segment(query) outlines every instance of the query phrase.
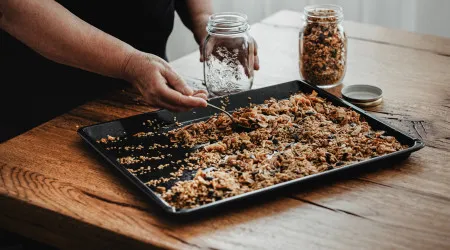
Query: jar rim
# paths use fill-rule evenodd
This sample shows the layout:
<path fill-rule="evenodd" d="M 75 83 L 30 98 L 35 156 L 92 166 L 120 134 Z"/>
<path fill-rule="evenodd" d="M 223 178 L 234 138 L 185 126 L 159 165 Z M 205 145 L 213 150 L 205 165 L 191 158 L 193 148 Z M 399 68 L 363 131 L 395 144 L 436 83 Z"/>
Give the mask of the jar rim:
<path fill-rule="evenodd" d="M 309 5 L 304 7 L 304 15 L 305 19 L 307 19 L 311 18 L 317 20 L 321 20 L 321 22 L 329 22 L 331 21 L 326 19 L 329 18 L 333 18 L 337 19 L 334 21 L 340 21 L 344 17 L 343 13 L 343 9 L 341 6 L 332 4 L 318 4 L 314 5 Z"/>
<path fill-rule="evenodd" d="M 245 14 L 237 12 L 221 12 L 210 15 L 206 29 L 209 33 L 232 34 L 241 33 L 246 31 L 249 29 L 248 18 Z"/>

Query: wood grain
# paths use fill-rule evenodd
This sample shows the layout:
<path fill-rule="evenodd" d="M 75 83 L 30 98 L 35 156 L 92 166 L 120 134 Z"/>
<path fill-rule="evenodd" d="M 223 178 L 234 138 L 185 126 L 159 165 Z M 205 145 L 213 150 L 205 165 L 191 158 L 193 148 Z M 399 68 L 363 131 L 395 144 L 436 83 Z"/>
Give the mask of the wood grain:
<path fill-rule="evenodd" d="M 425 238 L 421 246 L 443 248 L 449 235 L 448 231 L 443 230 L 449 221 L 449 210 L 444 208 L 450 204 L 450 199 L 445 200 L 420 194 L 409 193 L 411 204 L 395 202 L 399 198 L 405 200 L 403 191 L 394 189 L 386 199 L 385 192 L 392 187 L 377 185 L 364 181 L 339 181 L 330 187 L 318 187 L 306 192 L 297 192 L 291 198 L 287 197 L 267 201 L 263 207 L 248 207 L 242 210 L 186 224 L 163 220 L 149 215 L 154 213 L 150 207 L 138 207 L 98 197 L 68 183 L 62 183 L 31 171 L 4 166 L 0 169 L 3 191 L 14 197 L 27 200 L 27 206 L 32 205 L 40 207 L 45 206 L 59 210 L 60 216 L 49 223 L 46 211 L 29 211 L 25 206 L 22 216 L 8 217 L 13 221 L 19 221 L 26 225 L 27 221 L 33 221 L 34 226 L 41 225 L 40 231 L 57 222 L 59 230 L 46 237 L 53 242 L 62 241 L 58 246 L 77 248 L 72 242 L 91 242 L 91 247 L 100 248 L 118 247 L 126 243 L 119 237 L 112 237 L 108 231 L 96 229 L 96 241 L 91 240 L 92 229 L 87 225 L 82 225 L 90 230 L 75 231 L 73 226 L 68 223 L 58 224 L 60 220 L 88 221 L 119 233 L 132 230 L 136 239 L 134 248 L 139 249 L 144 246 L 136 243 L 140 240 L 160 247 L 171 248 L 211 247 L 234 248 L 248 247 L 270 249 L 278 246 L 291 248 L 295 246 L 311 247 L 316 246 L 344 248 L 350 246 L 361 248 L 368 244 L 373 244 L 380 238 L 391 240 L 377 245 L 381 247 L 395 246 L 408 248 L 413 246 L 414 237 Z M 411 222 L 411 218 L 403 216 L 408 205 L 413 206 L 414 222 L 420 222 L 405 228 Z M 337 231 L 323 243 L 321 239 L 329 233 L 329 228 Z M 432 223 L 432 228 L 414 228 L 421 223 Z M 353 238 L 362 229 L 368 234 L 362 235 L 357 242 Z M 241 233 L 247 233 L 250 238 L 245 240 L 245 245 L 241 246 L 243 239 Z M 64 233 L 69 234 L 70 239 L 64 239 Z M 2 202 L 2 206 L 10 207 L 8 203 Z M 268 236 L 272 240 L 260 241 Z M 66 218 L 66 214 L 72 215 L 73 218 Z M 323 216 L 327 216 L 327 221 L 322 221 Z M 9 211 L 16 215 L 19 211 Z M 45 218 L 41 222 L 35 218 Z M 8 222 L 4 217 L 0 220 Z M 317 194 L 317 188 L 322 192 Z M 84 213 L 87 208 L 90 213 Z M 146 235 L 152 235 L 150 240 Z M 289 236 L 289 240 L 283 238 Z"/>
<path fill-rule="evenodd" d="M 75 132 L 79 127 L 152 111 L 132 89 L 120 90 L 88 103 L 0 145 L 0 227 L 23 234 L 37 240 L 67 249 L 146 249 L 150 247 L 173 249 L 194 249 L 198 248 L 229 249 L 331 248 L 352 249 L 370 248 L 419 249 L 429 248 L 444 249 L 450 245 L 450 136 L 450 80 L 448 39 L 432 37 L 410 33 L 406 35 L 397 31 L 360 24 L 346 25 L 355 39 L 349 39 L 348 71 L 343 84 L 369 83 L 381 87 L 384 92 L 384 104 L 369 110 L 375 115 L 410 134 L 423 139 L 427 146 L 402 162 L 332 179 L 303 186 L 296 186 L 283 192 L 246 202 L 194 220 L 183 221 L 166 217 L 136 189 L 124 180 L 84 144 Z M 283 11 L 252 26 L 252 33 L 259 43 L 261 67 L 255 78 L 255 88 L 300 78 L 298 71 L 298 13 Z M 202 79 L 202 70 L 197 51 L 171 63 L 182 75 L 196 79 Z"/>

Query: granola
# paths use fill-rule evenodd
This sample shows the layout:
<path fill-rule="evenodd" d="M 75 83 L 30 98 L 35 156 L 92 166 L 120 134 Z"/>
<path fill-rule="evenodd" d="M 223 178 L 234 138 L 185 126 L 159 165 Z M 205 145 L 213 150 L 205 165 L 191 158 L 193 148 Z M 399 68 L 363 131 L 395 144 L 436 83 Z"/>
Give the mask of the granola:
<path fill-rule="evenodd" d="M 283 100 L 271 99 L 262 104 L 236 110 L 233 114 L 234 119 L 246 126 L 251 125 L 257 127 L 253 132 L 234 133 L 230 127 L 231 119 L 223 114 L 212 117 L 206 121 L 179 128 L 169 132 L 172 141 L 186 147 L 207 143 L 209 144 L 190 154 L 189 158 L 195 162 L 189 164 L 190 168 L 196 170 L 193 180 L 179 181 L 169 189 L 158 188 L 162 198 L 174 207 L 181 208 L 191 208 L 280 183 L 344 166 L 356 162 L 397 151 L 407 147 L 399 143 L 394 137 L 384 135 L 384 131 L 374 131 L 367 122 L 363 121 L 358 113 L 346 108 L 334 106 L 314 92 L 308 95 L 301 93 L 292 95 L 289 99 Z"/>
<path fill-rule="evenodd" d="M 332 85 L 340 83 L 345 75 L 346 67 L 347 45 L 347 39 L 344 30 L 340 23 L 340 15 L 337 10 L 319 8 L 305 11 L 305 25 L 300 35 L 300 52 L 299 60 L 300 72 L 303 79 L 313 84 L 320 85 Z"/>

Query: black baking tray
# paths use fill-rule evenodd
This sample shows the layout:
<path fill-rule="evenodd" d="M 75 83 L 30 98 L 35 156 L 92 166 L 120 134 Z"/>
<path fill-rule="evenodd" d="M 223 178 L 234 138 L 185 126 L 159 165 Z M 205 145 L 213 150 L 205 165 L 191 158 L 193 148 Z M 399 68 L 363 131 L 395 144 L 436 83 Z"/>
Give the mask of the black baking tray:
<path fill-rule="evenodd" d="M 119 173 L 133 183 L 165 211 L 171 214 L 192 214 L 245 198 L 295 184 L 308 181 L 351 169 L 356 169 L 375 164 L 380 165 L 396 159 L 408 157 L 411 153 L 424 147 L 424 143 L 419 138 L 414 138 L 382 121 L 344 100 L 338 98 L 321 89 L 297 80 L 243 92 L 224 97 L 212 98 L 210 102 L 218 106 L 228 103 L 226 109 L 232 111 L 237 108 L 248 106 L 250 103 L 259 104 L 272 97 L 279 99 L 284 99 L 297 92 L 310 93 L 315 90 L 320 97 L 324 97 L 335 105 L 350 108 L 361 115 L 374 130 L 385 130 L 387 135 L 393 136 L 404 145 L 408 145 L 408 148 L 392 153 L 312 175 L 293 180 L 218 201 L 190 209 L 176 209 L 159 197 L 155 191 L 145 184 L 150 180 L 164 176 L 169 177 L 171 172 L 176 171 L 176 165 L 171 163 L 184 158 L 186 153 L 194 150 L 186 148 L 149 150 L 148 147 L 156 142 L 164 146 L 170 143 L 167 137 L 160 135 L 138 138 L 131 136 L 139 132 L 165 132 L 176 128 L 179 122 L 182 126 L 204 120 L 217 113 L 213 108 L 200 108 L 189 112 L 175 113 L 165 110 L 161 110 L 103 123 L 83 127 L 78 130 L 79 135 L 108 162 L 110 167 L 117 169 Z M 142 165 L 131 165 L 123 166 L 118 162 L 117 158 L 130 155 L 137 156 L 141 155 L 154 156 L 171 154 L 172 157 L 149 163 L 152 172 L 136 176 L 130 173 L 127 168 L 137 169 Z M 144 149 L 132 152 L 123 150 L 106 151 L 106 145 L 96 142 L 102 138 L 109 136 L 122 138 L 120 142 L 113 143 L 117 146 L 143 145 Z M 191 179 L 195 171 L 184 173 L 180 180 Z M 171 164 L 168 168 L 160 169 L 156 168 L 160 164 Z M 168 188 L 177 181 L 171 181 L 164 185 Z M 154 126 L 149 126 L 148 121 L 152 122 Z"/>

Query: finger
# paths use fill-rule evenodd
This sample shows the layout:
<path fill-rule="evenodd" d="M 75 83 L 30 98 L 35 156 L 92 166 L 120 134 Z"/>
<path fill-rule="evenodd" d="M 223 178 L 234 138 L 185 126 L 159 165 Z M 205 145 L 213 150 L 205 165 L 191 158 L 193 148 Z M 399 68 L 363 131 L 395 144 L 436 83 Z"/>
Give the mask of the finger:
<path fill-rule="evenodd" d="M 257 55 L 255 55 L 254 60 L 254 70 L 259 70 L 260 68 L 259 60 L 259 56 Z"/>
<path fill-rule="evenodd" d="M 154 77 L 154 84 L 152 84 L 152 88 L 150 85 L 138 85 L 141 93 L 144 98 L 146 103 L 150 106 L 154 108 L 165 109 L 176 112 L 188 111 L 191 108 L 181 106 L 173 105 L 167 102 L 161 94 L 162 91 L 157 89 L 165 89 L 163 88 L 171 89 L 166 85 L 166 80 L 163 76 L 158 74 L 159 75 Z M 173 89 L 172 91 L 179 93 Z"/>
<path fill-rule="evenodd" d="M 168 83 L 174 89 L 179 92 L 183 94 L 183 95 L 190 96 L 194 94 L 194 92 L 191 87 L 188 86 L 184 80 L 180 76 L 180 75 L 175 72 L 169 65 L 165 65 L 165 70 L 162 72 Z"/>
<path fill-rule="evenodd" d="M 254 47 L 254 68 L 255 70 L 259 70 L 260 68 L 259 60 L 258 49 L 258 43 L 254 40 L 256 39 L 253 39 Z"/>
<path fill-rule="evenodd" d="M 248 77 L 251 77 L 250 72 L 250 67 L 246 67 L 250 65 L 249 64 L 247 58 L 242 59 L 245 61 L 242 63 L 241 63 L 243 66 L 245 75 Z"/>
<path fill-rule="evenodd" d="M 174 105 L 168 102 L 162 101 L 161 101 L 159 106 L 160 106 L 163 108 L 167 109 L 171 111 L 178 112 L 184 112 L 192 110 L 192 108 L 183 107 Z M 207 95 L 205 93 L 201 92 L 200 93 L 194 94 L 193 97 L 196 97 L 201 98 L 206 100 L 207 99 Z"/>
<path fill-rule="evenodd" d="M 208 92 L 206 90 L 202 90 L 203 89 L 199 90 L 195 90 L 194 93 L 194 95 L 193 96 L 202 98 L 203 99 L 207 100 L 208 98 Z"/>
<path fill-rule="evenodd" d="M 198 97 L 203 99 L 206 100 L 208 99 L 208 98 L 207 94 L 202 93 L 198 93 L 193 95 L 194 97 Z"/>
<path fill-rule="evenodd" d="M 199 48 L 200 58 L 200 62 L 204 62 L 204 57 L 205 59 L 204 54 L 204 43 L 201 43 L 201 44 Z"/>
<path fill-rule="evenodd" d="M 200 48 L 200 62 L 204 62 L 204 57 L 202 48 Z"/>
<path fill-rule="evenodd" d="M 189 111 L 190 109 L 190 108 L 179 106 L 173 105 L 164 100 L 161 95 L 151 95 L 153 96 L 148 96 L 149 102 L 150 100 L 152 102 L 151 106 L 156 107 L 162 109 L 166 109 L 175 112 L 182 112 Z"/>
<path fill-rule="evenodd" d="M 188 108 L 201 107 L 206 107 L 207 105 L 206 100 L 203 99 L 198 97 L 184 95 L 179 92 L 169 88 L 166 86 L 163 90 L 162 88 L 161 94 L 162 100 L 172 105 L 184 107 Z"/>
<path fill-rule="evenodd" d="M 205 99 L 201 97 L 187 96 L 180 95 L 175 92 L 174 92 L 172 96 L 172 92 L 165 97 L 164 101 L 172 105 L 184 107 L 189 108 L 206 107 L 207 103 Z"/>
<path fill-rule="evenodd" d="M 194 94 L 193 95 L 199 94 L 200 93 L 204 93 L 202 94 L 208 95 L 208 92 L 206 90 L 200 89 L 196 89 L 198 90 L 194 90 Z"/>

